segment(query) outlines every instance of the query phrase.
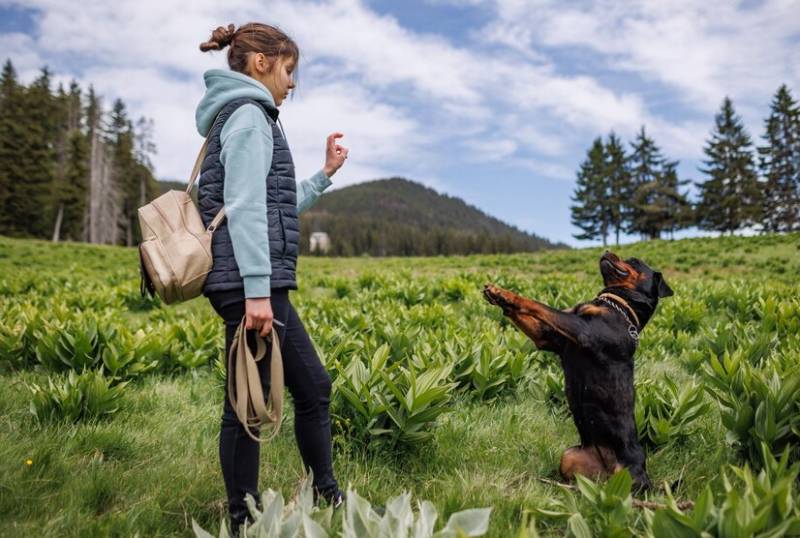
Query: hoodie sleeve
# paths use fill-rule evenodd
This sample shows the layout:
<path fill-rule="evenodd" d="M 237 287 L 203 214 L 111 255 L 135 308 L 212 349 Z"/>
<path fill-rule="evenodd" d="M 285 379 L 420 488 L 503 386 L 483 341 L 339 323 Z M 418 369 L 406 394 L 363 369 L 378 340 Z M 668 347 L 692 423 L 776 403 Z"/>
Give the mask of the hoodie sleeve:
<path fill-rule="evenodd" d="M 297 205 L 298 213 L 301 213 L 311 207 L 317 200 L 324 190 L 332 184 L 331 180 L 325 174 L 322 170 L 321 170 L 309 178 L 298 183 L 297 188 Z"/>
<path fill-rule="evenodd" d="M 225 177 L 223 197 L 235 259 L 244 283 L 245 298 L 261 298 L 270 296 L 270 279 L 271 271 L 266 203 L 266 175 L 271 166 L 273 147 L 272 133 L 261 111 L 255 105 L 245 104 L 238 108 L 227 121 L 221 132 L 222 149 L 220 158 L 225 170 Z"/>

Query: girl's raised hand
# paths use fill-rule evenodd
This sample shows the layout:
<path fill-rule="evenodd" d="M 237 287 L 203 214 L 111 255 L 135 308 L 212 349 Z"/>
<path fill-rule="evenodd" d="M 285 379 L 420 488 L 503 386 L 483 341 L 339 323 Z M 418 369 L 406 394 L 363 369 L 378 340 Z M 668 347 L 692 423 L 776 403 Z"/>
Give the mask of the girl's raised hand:
<path fill-rule="evenodd" d="M 349 149 L 336 143 L 336 139 L 343 137 L 344 135 L 339 132 L 334 132 L 327 137 L 326 148 L 326 153 L 325 164 L 322 171 L 330 178 L 344 163 L 347 158 Z"/>

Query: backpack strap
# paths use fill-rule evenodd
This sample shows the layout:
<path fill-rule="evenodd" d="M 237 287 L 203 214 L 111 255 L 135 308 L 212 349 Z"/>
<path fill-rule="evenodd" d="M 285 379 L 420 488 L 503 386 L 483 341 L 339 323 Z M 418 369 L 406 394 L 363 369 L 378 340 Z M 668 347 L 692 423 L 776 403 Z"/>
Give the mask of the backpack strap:
<path fill-rule="evenodd" d="M 265 115 L 265 117 L 272 119 L 272 117 L 267 110 L 254 99 L 248 98 L 243 98 L 232 101 L 222 108 L 217 115 L 207 136 L 199 152 L 192 170 L 190 178 L 185 193 L 190 194 L 195 182 L 199 176 L 202 166 L 203 161 L 206 155 L 208 144 L 210 140 L 210 135 L 223 112 L 227 112 L 231 113 L 244 104 L 255 104 Z M 212 232 L 218 227 L 225 215 L 224 205 L 208 226 L 207 231 Z M 277 119 L 277 110 L 275 117 Z M 281 126 L 281 133 L 283 131 Z"/>
<path fill-rule="evenodd" d="M 190 195 L 195 182 L 199 176 L 207 151 L 208 144 L 211 136 L 207 136 L 202 145 L 194 164 L 185 192 Z M 207 231 L 212 232 L 218 227 L 225 215 L 225 208 L 223 206 L 214 218 L 207 228 Z M 215 119 L 214 124 L 218 120 L 222 111 L 219 113 Z"/>

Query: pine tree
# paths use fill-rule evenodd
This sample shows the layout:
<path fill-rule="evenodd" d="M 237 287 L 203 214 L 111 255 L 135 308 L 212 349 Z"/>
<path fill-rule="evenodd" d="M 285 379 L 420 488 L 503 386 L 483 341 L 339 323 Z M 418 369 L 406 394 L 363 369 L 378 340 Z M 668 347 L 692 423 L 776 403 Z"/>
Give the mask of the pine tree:
<path fill-rule="evenodd" d="M 153 174 L 152 156 L 157 153 L 156 147 L 153 141 L 153 120 L 142 117 L 137 121 L 134 133 L 134 157 L 137 163 L 137 176 L 139 184 L 139 198 L 137 201 L 137 208 L 142 206 L 155 198 L 159 195 L 159 190 L 157 182 Z M 139 242 L 141 233 L 137 226 L 137 237 Z"/>
<path fill-rule="evenodd" d="M 663 233 L 668 232 L 672 237 L 676 230 L 685 226 L 689 221 L 691 214 L 690 207 L 685 195 L 679 192 L 679 187 L 687 182 L 678 179 L 677 170 L 677 162 L 666 162 L 654 180 L 642 184 L 638 187 L 633 195 L 632 204 L 636 211 L 635 221 L 633 223 L 634 228 L 650 239 L 659 239 Z"/>
<path fill-rule="evenodd" d="M 654 140 L 647 135 L 644 125 L 642 126 L 634 142 L 631 143 L 632 151 L 628 160 L 628 169 L 630 173 L 630 179 L 629 202 L 626 208 L 625 215 L 626 233 L 637 233 L 644 237 L 655 238 L 654 232 L 649 215 L 647 215 L 645 206 L 649 203 L 650 199 L 665 165 L 666 160 L 662 155 Z"/>
<path fill-rule="evenodd" d="M 609 190 L 607 206 L 608 220 L 615 233 L 615 243 L 619 245 L 619 235 L 624 226 L 624 221 L 631 194 L 632 186 L 631 177 L 624 148 L 620 139 L 612 131 L 605 146 L 607 165 L 606 176 Z"/>
<path fill-rule="evenodd" d="M 577 174 L 576 188 L 572 200 L 575 204 L 571 206 L 571 223 L 581 229 L 582 233 L 572 235 L 577 239 L 582 240 L 593 240 L 601 237 L 605 247 L 611 224 L 609 206 L 609 194 L 607 172 L 607 154 L 602 140 L 599 136 L 593 143 Z"/>
<path fill-rule="evenodd" d="M 57 194 L 56 216 L 53 233 L 53 241 L 59 241 L 62 236 L 70 240 L 80 240 L 84 237 L 83 222 L 88 188 L 89 160 L 90 154 L 88 141 L 83 131 L 83 117 L 82 92 L 74 80 L 70 85 L 70 91 L 63 97 L 64 146 L 59 165 L 60 172 L 57 176 L 59 183 Z"/>
<path fill-rule="evenodd" d="M 124 240 L 124 245 L 131 246 L 135 243 L 135 233 L 138 228 L 136 212 L 140 198 L 140 187 L 134 157 L 134 136 L 132 124 L 128 118 L 125 104 L 118 98 L 114 103 L 111 114 L 110 129 L 109 133 L 113 157 L 113 184 L 120 203 L 117 218 L 117 224 L 119 228 L 119 237 Z"/>
<path fill-rule="evenodd" d="M 732 233 L 737 230 L 758 223 L 761 217 L 761 194 L 755 167 L 751 140 L 740 118 L 736 115 L 731 100 L 725 97 L 720 111 L 715 118 L 715 128 L 704 149 L 708 159 L 704 161 L 706 167 L 700 170 L 709 176 L 705 182 L 697 183 L 700 198 L 696 208 L 697 224 L 701 229 Z"/>
<path fill-rule="evenodd" d="M 643 125 L 632 145 L 633 150 L 628 162 L 631 179 L 626 216 L 626 231 L 638 233 L 643 237 L 656 240 L 667 231 L 672 237 L 675 231 L 690 224 L 691 220 L 691 208 L 685 194 L 680 192 L 680 187 L 688 183 L 688 180 L 679 180 L 677 173 L 678 161 L 668 161 L 653 139 L 648 136 Z"/>
<path fill-rule="evenodd" d="M 70 135 L 68 141 L 68 150 L 64 178 L 67 187 L 64 192 L 62 200 L 63 206 L 63 217 L 60 234 L 68 240 L 78 241 L 84 236 L 83 223 L 88 187 L 90 149 L 85 135 L 79 131 L 73 131 Z"/>
<path fill-rule="evenodd" d="M 53 223 L 52 234 L 52 241 L 57 243 L 60 239 L 60 234 L 63 218 L 64 209 L 63 200 L 67 189 L 65 177 L 70 132 L 69 119 L 69 96 L 64 90 L 63 85 L 59 84 L 55 97 L 54 117 L 53 122 L 56 129 L 54 140 L 55 165 L 51 190 L 52 199 L 51 204 L 52 215 L 50 217 Z"/>
<path fill-rule="evenodd" d="M 788 88 L 784 83 L 777 91 L 771 104 L 771 112 L 765 123 L 764 146 L 757 148 L 760 155 L 759 166 L 764 180 L 762 225 L 765 230 L 774 232 L 800 230 L 800 109 L 792 97 Z"/>
<path fill-rule="evenodd" d="M 52 190 L 54 181 L 55 161 L 55 144 L 57 136 L 57 104 L 50 87 L 50 71 L 45 67 L 38 78 L 26 89 L 22 92 L 21 107 L 14 115 L 16 124 L 13 128 L 17 139 L 10 157 L 15 160 L 10 176 L 6 214 L 9 225 L 9 233 L 14 235 L 46 238 L 52 230 Z"/>
<path fill-rule="evenodd" d="M 12 194 L 15 189 L 14 183 L 23 177 L 22 164 L 18 156 L 22 154 L 22 148 L 24 125 L 24 89 L 18 82 L 16 72 L 11 61 L 7 60 L 0 75 L 0 234 L 13 235 L 17 234 L 17 224 L 10 218 L 16 211 L 12 205 L 13 199 Z"/>
<path fill-rule="evenodd" d="M 675 231 L 691 226 L 693 222 L 693 211 L 686 192 L 681 193 L 679 188 L 690 183 L 690 180 L 680 180 L 677 173 L 678 160 L 667 164 L 661 179 L 664 197 L 664 202 L 667 208 L 662 229 L 668 233 L 673 240 Z"/>

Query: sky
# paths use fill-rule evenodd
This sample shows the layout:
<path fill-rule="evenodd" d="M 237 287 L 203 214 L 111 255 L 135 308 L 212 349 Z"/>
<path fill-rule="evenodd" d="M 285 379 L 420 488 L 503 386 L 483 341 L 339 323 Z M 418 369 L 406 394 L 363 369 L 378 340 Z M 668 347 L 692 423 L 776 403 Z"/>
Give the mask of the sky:
<path fill-rule="evenodd" d="M 643 125 L 669 159 L 678 160 L 681 178 L 701 181 L 702 149 L 724 97 L 729 95 L 755 143 L 760 143 L 773 94 L 784 83 L 800 99 L 800 0 L 731 1 L 651 0 L 582 1 L 526 0 L 313 1 L 299 0 L 195 0 L 190 2 L 167 0 L 0 0 L 0 56 L 11 59 L 24 83 L 30 82 L 46 64 L 53 72 L 56 83 L 77 80 L 85 89 L 91 83 L 109 106 L 116 97 L 127 103 L 132 118 L 152 118 L 157 152 L 152 161 L 158 179 L 187 179 L 202 140 L 194 125 L 194 110 L 204 91 L 203 72 L 227 66 L 225 52 L 201 53 L 198 47 L 217 26 L 257 21 L 279 26 L 297 42 L 301 52 L 298 88 L 281 107 L 281 117 L 301 180 L 323 165 L 325 135 L 341 130 L 351 156 L 333 179 L 335 188 L 383 177 L 405 177 L 467 202 L 523 230 L 579 247 L 593 244 L 574 240 L 569 208 L 577 170 L 594 138 L 614 132 L 628 143 Z"/>

